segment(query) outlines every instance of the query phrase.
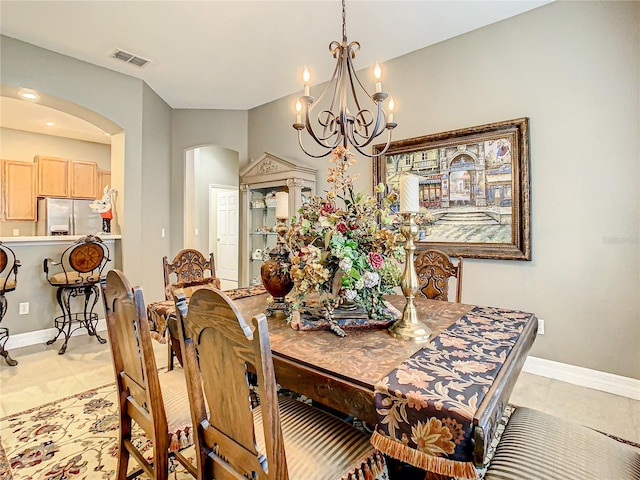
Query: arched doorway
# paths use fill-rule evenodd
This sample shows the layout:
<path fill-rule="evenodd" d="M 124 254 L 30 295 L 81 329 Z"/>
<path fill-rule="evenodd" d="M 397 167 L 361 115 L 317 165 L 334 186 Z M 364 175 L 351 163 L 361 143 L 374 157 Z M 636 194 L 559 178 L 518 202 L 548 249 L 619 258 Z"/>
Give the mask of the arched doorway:
<path fill-rule="evenodd" d="M 471 176 L 469 172 L 465 170 L 461 171 L 450 172 L 450 204 L 453 206 L 465 206 L 471 204 Z"/>
<path fill-rule="evenodd" d="M 193 248 L 205 254 L 213 253 L 216 264 L 216 272 L 221 281 L 223 289 L 238 287 L 239 259 L 238 255 L 239 215 L 238 202 L 239 186 L 239 153 L 233 150 L 213 145 L 205 145 L 186 149 L 185 154 L 184 219 L 184 248 Z"/>

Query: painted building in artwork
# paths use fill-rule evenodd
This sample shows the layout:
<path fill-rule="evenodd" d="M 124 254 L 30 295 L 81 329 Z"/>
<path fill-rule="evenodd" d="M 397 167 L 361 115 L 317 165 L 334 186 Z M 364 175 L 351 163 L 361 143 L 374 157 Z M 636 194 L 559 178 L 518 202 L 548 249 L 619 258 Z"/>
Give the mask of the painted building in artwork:
<path fill-rule="evenodd" d="M 475 208 L 482 210 L 510 210 L 512 195 L 512 170 L 511 143 L 509 139 L 502 138 L 460 145 L 445 146 L 438 148 L 387 156 L 387 185 L 394 189 L 398 188 L 399 178 L 404 172 L 420 176 L 420 203 L 422 207 L 433 209 L 454 209 L 458 207 Z"/>

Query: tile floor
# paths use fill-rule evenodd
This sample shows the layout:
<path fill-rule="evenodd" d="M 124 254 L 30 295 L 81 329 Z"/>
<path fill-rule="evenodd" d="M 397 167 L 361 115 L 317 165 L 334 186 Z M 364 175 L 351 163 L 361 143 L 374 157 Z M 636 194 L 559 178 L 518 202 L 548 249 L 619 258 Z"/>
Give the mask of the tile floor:
<path fill-rule="evenodd" d="M 0 358 L 0 418 L 36 406 L 114 381 L 109 345 L 101 345 L 93 337 L 77 336 L 70 340 L 66 354 L 61 356 L 57 354 L 60 342 L 50 346 L 38 345 L 12 350 L 10 355 L 20 363 L 15 367 L 9 367 Z M 635 442 L 640 443 L 640 402 L 631 399 L 522 372 L 510 400 L 515 405 L 528 406 Z M 159 366 L 166 366 L 166 346 L 154 341 L 154 348 Z"/>

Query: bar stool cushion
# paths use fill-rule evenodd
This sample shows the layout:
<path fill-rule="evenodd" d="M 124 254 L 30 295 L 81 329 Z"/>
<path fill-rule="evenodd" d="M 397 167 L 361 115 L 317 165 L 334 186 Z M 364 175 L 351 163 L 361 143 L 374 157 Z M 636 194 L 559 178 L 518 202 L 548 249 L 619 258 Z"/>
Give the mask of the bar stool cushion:
<path fill-rule="evenodd" d="M 633 479 L 640 479 L 640 451 L 588 428 L 529 408 L 518 407 L 511 417 L 500 440 L 485 476 L 485 480 L 564 480 L 569 479 L 592 480 L 614 479 L 618 480 Z"/>
<path fill-rule="evenodd" d="M 53 275 L 49 278 L 49 282 L 53 285 L 66 286 L 64 285 L 79 286 L 87 286 L 95 284 L 99 282 L 99 273 L 89 272 L 91 273 L 82 273 L 73 271 L 71 272 L 63 272 Z"/>
<path fill-rule="evenodd" d="M 13 290 L 15 290 L 16 286 L 16 281 L 12 279 L 0 278 L 0 290 L 4 289 L 5 292 Z"/>

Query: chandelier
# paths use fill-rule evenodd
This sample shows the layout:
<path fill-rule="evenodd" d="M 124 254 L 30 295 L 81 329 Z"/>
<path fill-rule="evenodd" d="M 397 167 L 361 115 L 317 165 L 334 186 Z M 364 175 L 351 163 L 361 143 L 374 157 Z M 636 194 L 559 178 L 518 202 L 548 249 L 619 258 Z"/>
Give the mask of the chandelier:
<path fill-rule="evenodd" d="M 298 131 L 298 141 L 301 148 L 306 154 L 314 158 L 320 158 L 327 155 L 340 145 L 346 148 L 350 144 L 360 153 L 368 157 L 372 157 L 384 154 L 387 150 L 391 141 L 391 130 L 397 126 L 393 121 L 394 100 L 382 91 L 381 70 L 377 61 L 374 68 L 375 86 L 375 93 L 369 94 L 358 78 L 352 61 L 360 48 L 358 41 L 348 42 L 346 32 L 346 17 L 345 0 L 342 0 L 342 42 L 332 41 L 329 46 L 330 52 L 336 60 L 336 65 L 328 85 L 317 100 L 310 95 L 309 88 L 310 75 L 306 65 L 303 72 L 304 94 L 296 103 L 296 122 L 292 127 Z M 383 149 L 375 154 L 368 154 L 363 149 L 386 130 L 387 134 L 386 144 Z M 327 151 L 317 155 L 309 153 L 303 143 L 303 129 L 321 147 Z M 363 106 L 358 96 L 358 91 L 368 105 Z M 388 114 L 383 108 L 383 104 L 388 97 Z"/>

